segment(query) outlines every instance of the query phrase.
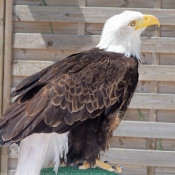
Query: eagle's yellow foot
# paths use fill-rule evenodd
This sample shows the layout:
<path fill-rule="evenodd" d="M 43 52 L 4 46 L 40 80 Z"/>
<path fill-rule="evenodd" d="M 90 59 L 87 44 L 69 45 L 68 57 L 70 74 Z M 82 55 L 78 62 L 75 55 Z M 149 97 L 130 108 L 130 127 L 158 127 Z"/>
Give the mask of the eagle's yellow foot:
<path fill-rule="evenodd" d="M 96 165 L 92 167 L 93 168 L 99 167 L 99 168 L 112 172 L 121 173 L 122 171 L 122 167 L 116 166 L 112 166 L 99 160 L 96 160 Z M 79 169 L 85 170 L 86 169 L 91 168 L 90 166 L 87 162 L 82 163 L 79 167 Z"/>
<path fill-rule="evenodd" d="M 84 170 L 90 168 L 90 166 L 87 162 L 83 162 L 85 163 L 81 163 L 83 164 L 79 166 L 79 169 Z M 94 166 L 94 168 L 95 168 L 95 167 Z"/>
<path fill-rule="evenodd" d="M 111 172 L 122 173 L 122 167 L 118 166 L 112 166 L 108 164 L 105 162 L 105 163 L 99 160 L 96 160 L 96 166 L 100 168 Z"/>

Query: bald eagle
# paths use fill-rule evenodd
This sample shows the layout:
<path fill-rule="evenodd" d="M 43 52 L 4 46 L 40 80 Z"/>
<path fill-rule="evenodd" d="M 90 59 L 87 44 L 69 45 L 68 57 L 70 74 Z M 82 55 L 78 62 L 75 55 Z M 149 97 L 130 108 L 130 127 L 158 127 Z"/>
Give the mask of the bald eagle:
<path fill-rule="evenodd" d="M 1 132 L 0 145 L 8 145 L 14 143 L 20 143 L 21 149 L 19 161 L 16 174 L 21 175 L 33 174 L 38 175 L 42 167 L 46 167 L 52 160 L 55 164 L 55 170 L 56 172 L 62 158 L 69 164 L 83 161 L 83 164 L 78 168 L 85 169 L 98 166 L 109 171 L 121 172 L 120 167 L 113 167 L 100 161 L 100 152 L 108 150 L 113 132 L 120 123 L 129 105 L 137 85 L 138 79 L 138 69 L 140 57 L 140 48 L 141 44 L 140 35 L 147 26 L 154 25 L 159 25 L 158 19 L 151 15 L 144 15 L 140 12 L 126 11 L 107 20 L 104 26 L 99 44 L 96 47 L 84 52 L 74 54 L 30 76 L 17 85 L 15 89 L 10 95 L 10 97 L 18 96 L 5 112 L 0 120 Z"/>

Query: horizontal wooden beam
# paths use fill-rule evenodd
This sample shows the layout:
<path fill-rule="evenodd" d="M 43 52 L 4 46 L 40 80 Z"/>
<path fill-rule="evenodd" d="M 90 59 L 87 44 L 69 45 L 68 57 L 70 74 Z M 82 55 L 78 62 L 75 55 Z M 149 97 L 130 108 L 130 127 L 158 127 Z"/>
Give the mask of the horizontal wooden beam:
<path fill-rule="evenodd" d="M 152 166 L 163 167 L 175 167 L 175 151 L 163 151 L 143 150 L 125 149 L 110 148 L 108 152 L 103 156 L 102 160 L 106 160 L 110 162 L 112 162 L 112 164 L 114 164 L 123 165 L 121 164 L 130 165 Z"/>
<path fill-rule="evenodd" d="M 14 43 L 13 44 L 13 48 L 16 48 L 21 49 L 19 48 L 28 49 L 56 49 L 79 50 L 88 50 L 97 45 L 99 41 L 100 36 L 94 36 L 72 35 L 68 35 L 48 34 L 42 34 L 32 33 L 34 34 L 28 33 L 15 33 L 13 39 Z"/>
<path fill-rule="evenodd" d="M 50 49 L 81 50 L 88 50 L 97 45 L 99 41 L 100 37 L 99 35 L 90 35 L 92 36 L 87 35 L 83 36 L 73 35 L 66 35 L 50 34 L 22 33 L 18 33 L 13 35 L 13 48 L 22 49 Z M 141 51 L 144 52 L 168 53 L 175 53 L 175 38 L 157 37 L 148 38 L 146 37 L 142 37 L 142 44 Z"/>
<path fill-rule="evenodd" d="M 140 65 L 139 68 L 139 80 L 144 81 L 175 81 L 175 70 L 174 66 L 161 65 L 154 65 L 156 66 L 150 65 Z M 17 76 L 29 76 L 49 66 L 55 62 L 53 61 L 31 61 L 15 60 L 13 63 L 13 70 L 12 75 Z"/>
<path fill-rule="evenodd" d="M 25 76 L 29 76 L 37 72 L 38 72 L 54 63 L 54 61 L 26 61 L 20 60 L 17 60 L 13 61 L 12 75 L 15 76 L 21 76 L 21 77 Z"/>
<path fill-rule="evenodd" d="M 163 94 L 145 93 L 135 93 L 133 97 L 129 106 L 129 108 L 138 109 L 152 109 L 169 110 L 175 110 L 175 95 L 173 94 Z"/>
<path fill-rule="evenodd" d="M 104 154 L 105 155 L 101 157 L 102 160 L 106 160 L 113 164 L 124 165 L 150 166 L 167 167 L 175 167 L 175 163 L 174 165 L 175 159 L 175 152 L 173 151 L 163 151 L 143 150 L 125 149 L 110 148 L 109 151 Z M 15 145 L 13 146 L 17 149 L 13 149 L 13 152 L 10 152 L 9 157 L 10 158 L 14 158 L 12 159 L 18 158 L 18 151 L 17 147 Z"/>
<path fill-rule="evenodd" d="M 160 21 L 161 25 L 175 25 L 175 21 L 174 18 L 175 14 L 175 10 L 173 9 L 157 9 L 135 8 L 128 8 L 106 7 L 67 7 L 49 6 L 45 7 L 41 6 L 16 5 L 13 10 L 14 12 L 14 21 L 32 21 L 53 22 L 76 22 L 97 23 L 103 23 L 109 18 L 114 15 L 118 14 L 126 10 L 130 10 L 139 11 L 143 13 L 144 14 L 151 14 L 156 16 Z"/>
<path fill-rule="evenodd" d="M 149 138 L 153 138 L 170 139 L 175 139 L 175 124 L 173 123 L 152 122 L 147 122 L 129 121 L 122 121 L 118 128 L 117 129 L 114 133 L 114 136 L 129 137 Z"/>
<path fill-rule="evenodd" d="M 175 81 L 175 66 L 163 65 L 140 65 L 139 68 L 139 80 L 148 81 Z"/>

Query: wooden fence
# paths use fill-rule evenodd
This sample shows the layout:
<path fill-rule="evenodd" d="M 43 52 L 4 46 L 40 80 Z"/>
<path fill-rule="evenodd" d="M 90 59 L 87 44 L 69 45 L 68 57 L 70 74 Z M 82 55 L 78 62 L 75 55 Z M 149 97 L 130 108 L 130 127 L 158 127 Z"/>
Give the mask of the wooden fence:
<path fill-rule="evenodd" d="M 0 114 L 2 114 L 2 97 L 3 81 L 3 62 L 4 48 L 3 50 L 4 46 L 4 1 L 0 1 Z"/>
<path fill-rule="evenodd" d="M 6 42 L 0 42 L 0 66 L 1 76 L 3 71 L 4 83 L 0 76 L 0 93 L 3 88 L 3 99 L 0 94 L 0 102 L 1 112 L 8 106 L 10 102 L 7 98 L 10 92 L 21 80 L 30 75 L 73 53 L 89 49 L 97 45 L 103 25 L 106 19 L 125 10 L 132 10 L 139 11 L 143 13 L 155 15 L 159 18 L 161 24 L 160 28 L 154 27 L 150 27 L 143 33 L 142 40 L 142 63 L 139 69 L 140 75 L 138 86 L 128 111 L 125 117 L 126 119 L 115 132 L 109 152 L 104 155 L 103 159 L 107 159 L 111 163 L 123 165 L 125 167 L 123 175 L 175 175 L 175 75 L 175 0 L 107 0 L 33 0 L 6 0 L 6 7 L 4 4 L 5 0 L 0 0 L 0 40 Z M 16 145 L 11 145 L 9 151 L 6 147 L 2 149 L 1 170 L 3 174 L 13 174 L 17 165 L 18 149 Z M 2 22 L 4 18 L 4 11 L 6 11 L 5 16 L 5 30 Z M 3 54 L 3 47 L 5 47 L 5 54 Z M 1 102 L 3 100 L 3 109 Z"/>

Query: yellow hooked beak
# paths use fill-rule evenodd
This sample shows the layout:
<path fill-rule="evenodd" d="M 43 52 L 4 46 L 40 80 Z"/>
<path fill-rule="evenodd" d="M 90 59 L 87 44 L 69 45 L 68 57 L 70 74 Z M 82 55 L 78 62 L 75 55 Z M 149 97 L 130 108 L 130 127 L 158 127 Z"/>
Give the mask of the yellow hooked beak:
<path fill-rule="evenodd" d="M 159 20 L 154 16 L 152 15 L 144 15 L 142 19 L 136 21 L 135 30 L 148 27 L 149 26 L 154 25 L 158 25 L 159 28 L 160 26 Z"/>

